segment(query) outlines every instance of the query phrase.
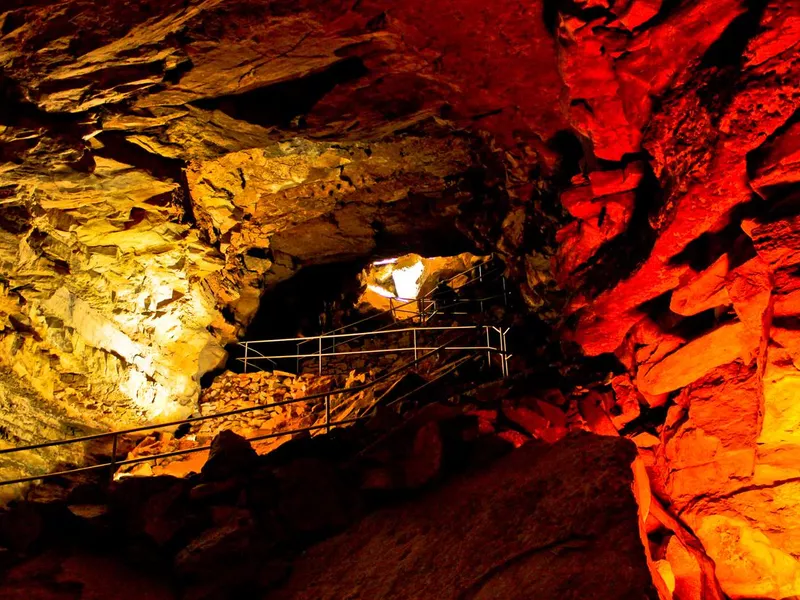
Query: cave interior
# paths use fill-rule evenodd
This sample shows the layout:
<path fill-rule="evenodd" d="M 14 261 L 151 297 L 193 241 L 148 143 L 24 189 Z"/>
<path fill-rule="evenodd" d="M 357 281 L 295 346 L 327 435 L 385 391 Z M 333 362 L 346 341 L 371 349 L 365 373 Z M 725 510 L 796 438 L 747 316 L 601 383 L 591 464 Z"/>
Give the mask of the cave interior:
<path fill-rule="evenodd" d="M 236 600 L 519 599 L 785 600 L 800 597 L 800 6 L 795 0 L 405 0 L 105 0 L 3 0 L 0 17 L 0 598 L 52 600 Z"/>

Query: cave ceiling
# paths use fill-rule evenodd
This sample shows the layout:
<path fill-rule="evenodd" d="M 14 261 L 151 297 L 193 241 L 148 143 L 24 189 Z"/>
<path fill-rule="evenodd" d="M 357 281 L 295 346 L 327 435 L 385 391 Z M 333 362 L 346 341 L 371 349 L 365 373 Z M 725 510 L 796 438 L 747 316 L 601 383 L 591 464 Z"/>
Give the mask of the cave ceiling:
<path fill-rule="evenodd" d="M 129 2 L 6 0 L 0 10 L 0 399 L 4 430 L 34 431 L 37 418 L 51 437 L 78 428 L 137 423 L 189 413 L 198 395 L 200 376 L 224 363 L 224 346 L 243 334 L 265 290 L 308 266 L 381 256 L 405 241 L 417 252 L 429 240 L 457 235 L 484 252 L 500 252 L 528 305 L 552 324 L 563 342 L 590 356 L 614 353 L 629 387 L 646 408 L 668 410 L 659 445 L 646 464 L 655 490 L 692 527 L 718 566 L 719 583 L 730 597 L 785 597 L 800 593 L 797 531 L 772 522 L 751 496 L 764 489 L 797 511 L 785 482 L 800 478 L 791 458 L 800 451 L 800 416 L 794 399 L 800 382 L 800 187 L 800 6 L 791 0 L 587 0 L 530 2 L 455 0 L 356 1 L 156 0 Z M 736 570 L 737 559 L 764 575 L 756 582 Z M 717 552 L 725 536 L 739 536 L 735 551 Z M 772 537 L 749 526 L 763 518 Z M 764 565 L 781 563 L 780 575 Z"/>

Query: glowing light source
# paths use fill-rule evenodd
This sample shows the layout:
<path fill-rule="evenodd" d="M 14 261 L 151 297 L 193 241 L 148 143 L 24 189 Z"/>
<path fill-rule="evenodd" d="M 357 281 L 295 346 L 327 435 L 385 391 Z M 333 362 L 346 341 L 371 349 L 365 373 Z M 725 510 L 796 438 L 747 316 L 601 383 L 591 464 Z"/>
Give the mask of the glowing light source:
<path fill-rule="evenodd" d="M 421 284 L 421 279 L 424 269 L 423 262 L 419 261 L 408 267 L 395 269 L 392 274 L 398 298 L 407 299 L 416 299 L 419 292 Z"/>

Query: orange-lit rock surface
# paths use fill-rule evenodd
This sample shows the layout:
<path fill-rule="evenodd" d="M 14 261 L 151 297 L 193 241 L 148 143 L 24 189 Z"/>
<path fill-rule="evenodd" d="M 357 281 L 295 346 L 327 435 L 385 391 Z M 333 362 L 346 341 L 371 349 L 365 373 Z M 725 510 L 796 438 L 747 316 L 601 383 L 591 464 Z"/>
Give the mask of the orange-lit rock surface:
<path fill-rule="evenodd" d="M 800 6 L 792 0 L 584 0 L 516 2 L 475 0 L 320 2 L 66 0 L 56 4 L 10 0 L 0 12 L 0 445 L 18 445 L 189 414 L 199 398 L 201 376 L 223 365 L 225 345 L 244 333 L 265 293 L 308 266 L 380 258 L 424 250 L 497 252 L 507 262 L 509 279 L 526 303 L 514 308 L 527 328 L 521 344 L 534 367 L 552 367 L 560 392 L 497 406 L 479 422 L 518 446 L 531 437 L 555 443 L 575 428 L 634 439 L 654 501 L 645 521 L 651 566 L 667 598 L 787 598 L 800 595 L 800 423 Z M 51 449 L 32 456 L 2 460 L 0 474 L 14 477 L 80 461 L 80 453 Z"/>

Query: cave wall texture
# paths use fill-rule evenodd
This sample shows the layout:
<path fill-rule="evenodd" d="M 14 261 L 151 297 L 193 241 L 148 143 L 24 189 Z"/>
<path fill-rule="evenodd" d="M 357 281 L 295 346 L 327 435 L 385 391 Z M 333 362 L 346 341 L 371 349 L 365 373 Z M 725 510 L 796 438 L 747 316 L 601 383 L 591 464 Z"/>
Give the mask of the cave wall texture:
<path fill-rule="evenodd" d="M 657 433 L 640 449 L 654 493 L 699 538 L 724 593 L 735 598 L 783 598 L 800 594 L 800 211 L 800 4 L 790 0 L 589 0 L 557 1 L 387 0 L 144 0 L 138 2 L 79 0 L 4 0 L 0 16 L 0 431 L 10 444 L 189 414 L 199 392 L 199 378 L 225 361 L 224 345 L 236 339 L 255 315 L 262 292 L 306 266 L 377 256 L 403 244 L 418 250 L 433 237 L 461 236 L 503 255 L 528 304 L 588 357 L 614 353 L 626 372 L 616 379 L 617 397 L 634 395 L 647 414 L 662 414 Z M 20 464 L 7 472 L 23 473 L 34 467 Z"/>

